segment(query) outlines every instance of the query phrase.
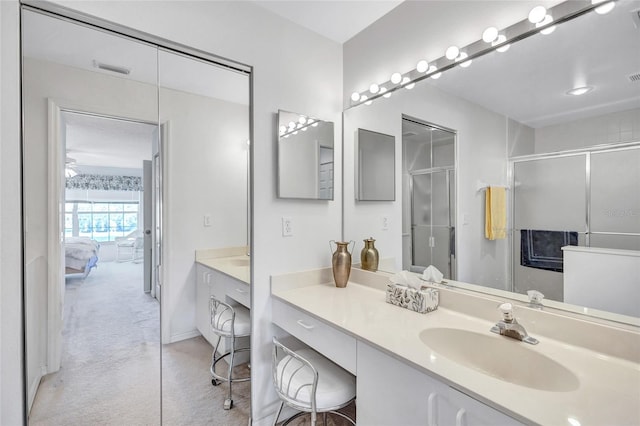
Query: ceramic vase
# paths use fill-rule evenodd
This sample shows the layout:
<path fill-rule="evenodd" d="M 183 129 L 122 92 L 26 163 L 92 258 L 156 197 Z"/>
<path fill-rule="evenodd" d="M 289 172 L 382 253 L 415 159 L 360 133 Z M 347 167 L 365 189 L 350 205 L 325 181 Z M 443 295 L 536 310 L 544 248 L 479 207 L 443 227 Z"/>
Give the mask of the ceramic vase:
<path fill-rule="evenodd" d="M 363 270 L 377 271 L 379 262 L 379 253 L 375 246 L 375 239 L 371 238 L 363 240 L 364 242 L 364 246 L 361 252 L 361 266 Z"/>
<path fill-rule="evenodd" d="M 352 258 L 348 248 L 350 242 L 339 242 L 331 241 L 330 245 L 333 250 L 331 243 L 335 243 L 336 248 L 332 255 L 332 267 L 334 280 L 336 287 L 343 288 L 347 285 L 351 270 Z"/>

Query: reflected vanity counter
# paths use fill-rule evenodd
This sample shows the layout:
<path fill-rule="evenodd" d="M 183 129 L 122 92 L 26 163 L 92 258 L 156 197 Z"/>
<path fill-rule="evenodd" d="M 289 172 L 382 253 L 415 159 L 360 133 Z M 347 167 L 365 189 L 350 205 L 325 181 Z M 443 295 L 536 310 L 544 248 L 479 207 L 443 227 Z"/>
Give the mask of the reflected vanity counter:
<path fill-rule="evenodd" d="M 251 304 L 250 279 L 250 259 L 247 254 L 248 250 L 246 246 L 229 248 L 202 250 L 197 250 L 195 254 L 196 270 L 196 321 L 197 329 L 212 346 L 216 345 L 217 337 L 210 329 L 209 298 L 213 296 L 232 305 L 242 304 L 249 309 Z M 222 342 L 219 350 L 221 354 L 226 352 L 226 342 Z M 241 342 L 243 346 L 248 346 L 248 337 L 245 342 Z M 248 353 L 237 354 L 241 357 L 248 356 Z"/>
<path fill-rule="evenodd" d="M 640 332 L 637 327 L 573 317 L 552 309 L 537 310 L 515 301 L 514 316 L 540 344 L 531 345 L 489 332 L 491 327 L 502 317 L 496 306 L 505 300 L 464 290 L 440 287 L 440 305 L 435 312 L 421 314 L 386 303 L 385 290 L 389 275 L 353 269 L 347 288 L 334 287 L 330 268 L 275 276 L 271 280 L 273 323 L 329 358 L 357 376 L 358 424 L 546 424 L 563 425 L 640 424 Z"/>

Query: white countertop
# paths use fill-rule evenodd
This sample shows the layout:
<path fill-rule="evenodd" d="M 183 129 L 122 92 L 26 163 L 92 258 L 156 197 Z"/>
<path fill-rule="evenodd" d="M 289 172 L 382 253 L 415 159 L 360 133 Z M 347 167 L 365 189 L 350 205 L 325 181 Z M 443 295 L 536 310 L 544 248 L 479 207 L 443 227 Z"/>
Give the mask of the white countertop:
<path fill-rule="evenodd" d="M 250 259 L 247 254 L 247 247 L 231 247 L 231 248 L 200 250 L 196 250 L 196 262 L 225 274 L 240 281 L 250 284 L 251 280 L 250 265 Z"/>
<path fill-rule="evenodd" d="M 468 315 L 440 306 L 435 312 L 421 314 L 385 303 L 385 291 L 349 281 L 347 288 L 337 288 L 330 282 L 300 286 L 293 285 L 293 280 L 288 278 L 280 285 L 271 284 L 273 296 L 320 319 L 361 340 L 369 343 L 391 355 L 510 415 L 523 422 L 550 425 L 571 425 L 569 419 L 574 419 L 581 425 L 640 425 L 640 353 L 631 356 L 635 361 L 614 357 L 528 331 L 541 342 L 534 346 L 527 345 L 529 350 L 541 353 L 568 368 L 578 377 L 579 387 L 574 391 L 561 392 L 537 390 L 501 380 L 449 360 L 428 348 L 418 337 L 423 329 L 442 327 L 463 329 L 485 334 L 490 338 L 510 339 L 488 331 L 494 323 L 481 318 Z M 518 363 L 518 359 L 504 359 L 509 363 Z M 634 333 L 631 338 L 640 339 L 640 334 Z M 532 368 L 523 362 L 522 369 Z M 525 344 L 514 340 L 513 345 Z M 543 375 L 544 371 L 532 373 Z"/>

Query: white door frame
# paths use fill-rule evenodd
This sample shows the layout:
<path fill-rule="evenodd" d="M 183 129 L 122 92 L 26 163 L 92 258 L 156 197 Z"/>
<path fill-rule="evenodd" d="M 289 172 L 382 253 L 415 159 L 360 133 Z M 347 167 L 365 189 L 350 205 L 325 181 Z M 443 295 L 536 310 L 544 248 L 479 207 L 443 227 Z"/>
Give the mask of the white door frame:
<path fill-rule="evenodd" d="M 47 265 L 48 292 L 47 297 L 47 360 L 46 373 L 58 372 L 61 363 L 65 281 L 64 272 L 64 218 L 65 184 L 64 174 L 66 147 L 61 134 L 62 128 L 62 113 L 68 111 L 106 117 L 150 123 L 149 119 L 142 117 L 126 117 L 113 110 L 108 110 L 103 107 L 91 106 L 56 99 L 48 98 L 48 133 L 47 137 L 48 163 L 48 224 L 47 239 L 48 243 L 47 256 L 48 260 Z"/>

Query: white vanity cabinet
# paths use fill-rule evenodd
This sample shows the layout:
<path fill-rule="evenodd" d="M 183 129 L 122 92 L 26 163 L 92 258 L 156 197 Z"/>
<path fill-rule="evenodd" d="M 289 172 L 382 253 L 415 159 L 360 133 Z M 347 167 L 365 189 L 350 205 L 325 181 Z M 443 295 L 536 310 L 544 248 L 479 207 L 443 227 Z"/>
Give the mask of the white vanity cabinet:
<path fill-rule="evenodd" d="M 214 347 L 217 341 L 217 336 L 211 331 L 210 324 L 209 302 L 210 296 L 214 296 L 220 300 L 233 305 L 241 304 L 250 309 L 250 287 L 247 283 L 231 277 L 230 276 L 215 269 L 205 266 L 200 263 L 196 263 L 196 325 L 198 330 L 207 341 Z M 222 341 L 219 350 L 222 353 L 226 352 L 226 341 Z M 249 338 L 244 338 L 246 342 L 241 341 L 239 345 L 248 346 Z M 242 356 L 248 355 L 248 353 L 238 354 Z"/>
<path fill-rule="evenodd" d="M 522 425 L 518 421 L 452 388 L 446 384 L 365 343 L 358 341 L 357 354 L 357 424 L 384 426 L 398 425 L 459 426 Z"/>

